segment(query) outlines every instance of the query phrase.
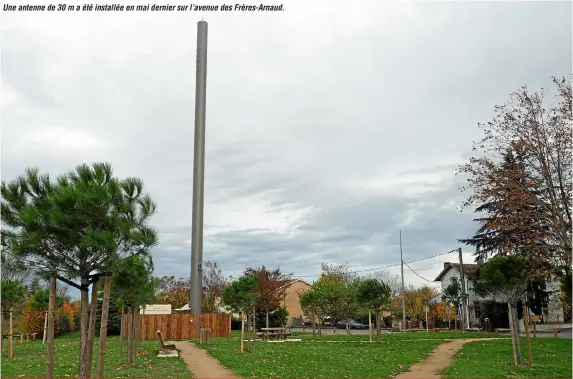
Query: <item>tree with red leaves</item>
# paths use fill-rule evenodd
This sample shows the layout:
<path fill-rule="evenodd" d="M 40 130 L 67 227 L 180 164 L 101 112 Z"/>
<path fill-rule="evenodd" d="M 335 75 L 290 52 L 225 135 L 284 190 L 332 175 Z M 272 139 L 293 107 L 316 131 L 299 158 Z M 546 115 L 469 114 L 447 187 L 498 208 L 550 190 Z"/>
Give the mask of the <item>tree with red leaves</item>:
<path fill-rule="evenodd" d="M 474 238 L 462 241 L 476 246 L 478 255 L 485 257 L 501 254 L 520 253 L 527 257 L 529 268 L 535 267 L 538 275 L 546 275 L 548 267 L 561 278 L 570 277 L 572 257 L 572 237 L 571 196 L 573 187 L 572 164 L 572 90 L 570 80 L 554 78 L 557 102 L 547 104 L 546 91 L 532 92 L 525 86 L 512 95 L 509 102 L 495 108 L 496 115 L 492 121 L 479 125 L 486 136 L 474 143 L 473 151 L 477 154 L 466 163 L 460 166 L 458 172 L 467 176 L 467 185 L 462 189 L 471 189 L 472 193 L 464 203 L 463 207 L 472 207 L 478 212 L 486 213 L 485 217 L 476 220 L 483 224 Z"/>
<path fill-rule="evenodd" d="M 266 316 L 266 327 L 269 328 L 269 313 L 278 307 L 281 301 L 285 297 L 286 285 L 290 280 L 287 275 L 282 273 L 279 268 L 272 270 L 267 269 L 265 266 L 258 268 L 246 268 L 244 272 L 244 276 L 256 276 L 258 279 L 258 289 L 259 297 L 255 306 L 256 308 L 264 311 Z"/>

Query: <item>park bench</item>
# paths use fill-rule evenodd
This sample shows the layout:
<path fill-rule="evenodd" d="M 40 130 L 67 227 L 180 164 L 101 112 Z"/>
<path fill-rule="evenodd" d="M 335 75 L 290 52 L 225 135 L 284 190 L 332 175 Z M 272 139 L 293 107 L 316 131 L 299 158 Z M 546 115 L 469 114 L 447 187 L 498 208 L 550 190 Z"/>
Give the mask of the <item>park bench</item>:
<path fill-rule="evenodd" d="M 164 340 L 163 339 L 162 334 L 160 330 L 157 330 L 157 335 L 159 338 L 161 346 L 161 350 L 164 352 L 165 352 L 169 350 L 175 350 L 179 351 L 174 344 L 165 344 Z"/>
<path fill-rule="evenodd" d="M 264 340 L 277 340 L 286 339 L 287 337 L 292 335 L 292 333 L 287 331 L 287 328 L 261 328 L 262 332 L 256 334 Z"/>

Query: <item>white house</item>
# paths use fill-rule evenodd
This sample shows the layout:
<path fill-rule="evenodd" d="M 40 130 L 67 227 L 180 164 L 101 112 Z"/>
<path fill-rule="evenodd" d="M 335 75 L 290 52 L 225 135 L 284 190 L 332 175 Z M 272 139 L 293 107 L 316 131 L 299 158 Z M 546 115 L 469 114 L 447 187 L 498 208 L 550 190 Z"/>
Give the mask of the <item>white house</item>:
<path fill-rule="evenodd" d="M 466 292 L 468 295 L 468 306 L 467 310 L 469 317 L 468 323 L 470 327 L 475 327 L 479 326 L 480 314 L 480 303 L 487 301 L 500 302 L 499 300 L 492 297 L 483 298 L 475 294 L 473 285 L 474 279 L 478 277 L 480 264 L 464 264 L 464 271 Z M 453 282 L 461 280 L 460 269 L 459 263 L 445 262 L 442 270 L 435 280 L 437 282 L 441 282 L 441 292 L 443 293 L 444 289 Z M 563 322 L 563 310 L 560 301 L 554 296 L 550 296 L 548 307 L 543 310 L 543 315 L 546 322 Z M 557 281 L 548 279 L 546 291 L 557 291 L 559 287 Z"/>

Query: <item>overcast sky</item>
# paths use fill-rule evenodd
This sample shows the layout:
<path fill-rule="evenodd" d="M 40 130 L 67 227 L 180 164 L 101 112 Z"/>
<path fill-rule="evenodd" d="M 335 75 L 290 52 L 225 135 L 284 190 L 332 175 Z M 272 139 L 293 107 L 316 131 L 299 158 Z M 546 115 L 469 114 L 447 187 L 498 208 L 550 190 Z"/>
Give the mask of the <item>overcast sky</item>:
<path fill-rule="evenodd" d="M 524 83 L 535 89 L 551 86 L 551 76 L 569 76 L 572 71 L 572 2 L 426 2 L 293 0 L 285 3 L 284 12 L 138 13 L 66 12 L 2 14 L 1 179 L 9 181 L 31 165 L 53 174 L 62 174 L 81 162 L 109 161 L 118 176 L 141 176 L 159 208 L 151 223 L 159 230 L 160 245 L 153 249 L 157 275 L 190 276 L 190 252 L 196 41 L 197 22 L 203 17 L 209 24 L 206 135 L 205 233 L 204 260 L 216 260 L 226 275 L 236 275 L 247 266 L 268 265 L 311 281 L 320 273 L 320 262 L 337 263 L 348 261 L 356 271 L 400 263 L 399 230 L 403 233 L 404 260 L 408 261 L 456 249 L 458 240 L 474 232 L 471 212 L 460 213 L 460 178 L 454 175 L 456 166 L 469 157 L 472 141 L 480 136 L 476 123 L 491 120 L 494 106 L 503 102 Z M 447 261 L 457 261 L 456 253 L 410 264 L 420 276 L 433 280 Z M 406 268 L 406 283 L 421 284 L 425 282 Z M 466 263 L 474 260 L 467 248 Z"/>

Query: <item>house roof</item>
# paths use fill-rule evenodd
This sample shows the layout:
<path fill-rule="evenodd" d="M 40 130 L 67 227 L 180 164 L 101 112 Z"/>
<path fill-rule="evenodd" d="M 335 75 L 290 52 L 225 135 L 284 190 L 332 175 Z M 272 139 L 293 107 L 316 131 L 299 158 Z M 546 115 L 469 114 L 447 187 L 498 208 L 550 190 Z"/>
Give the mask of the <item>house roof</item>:
<path fill-rule="evenodd" d="M 464 274 L 468 280 L 472 280 L 478 276 L 478 272 L 479 264 L 464 264 Z M 442 281 L 444 275 L 451 269 L 455 269 L 459 271 L 460 269 L 460 264 L 458 263 L 444 262 L 444 267 L 440 274 L 436 278 L 434 281 Z"/>
<path fill-rule="evenodd" d="M 310 284 L 305 281 L 304 281 L 300 279 L 293 279 L 289 280 L 285 280 L 283 285 L 278 288 L 278 289 L 282 289 L 286 287 L 288 287 L 296 282 L 301 282 L 307 285 L 311 286 Z"/>

